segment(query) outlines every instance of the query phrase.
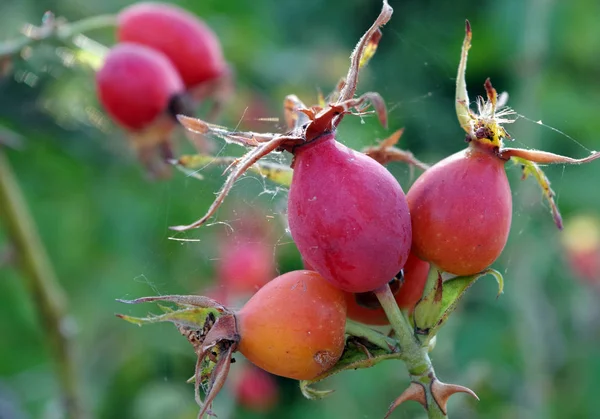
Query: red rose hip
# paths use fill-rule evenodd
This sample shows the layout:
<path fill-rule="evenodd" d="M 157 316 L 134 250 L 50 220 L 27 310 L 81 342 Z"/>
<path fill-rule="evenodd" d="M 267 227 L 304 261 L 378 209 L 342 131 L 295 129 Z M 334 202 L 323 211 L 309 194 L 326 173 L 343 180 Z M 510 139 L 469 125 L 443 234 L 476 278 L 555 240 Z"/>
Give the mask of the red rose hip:
<path fill-rule="evenodd" d="M 411 242 L 411 228 L 409 211 L 404 192 L 395 178 L 382 166 L 374 160 L 339 143 L 331 133 L 294 150 L 294 174 L 288 200 L 288 217 L 291 234 L 304 260 L 332 284 L 348 292 L 364 292 L 371 291 L 389 282 L 404 266 L 409 254 Z"/>
<path fill-rule="evenodd" d="M 225 73 L 226 66 L 218 39 L 211 29 L 197 17 L 178 7 L 172 5 L 159 3 L 137 3 L 122 10 L 118 16 L 118 24 L 117 37 L 120 42 L 131 42 L 145 45 L 162 52 L 170 59 L 178 71 L 187 87 L 192 87 L 209 80 L 217 78 Z"/>
<path fill-rule="evenodd" d="M 99 100 L 109 115 L 119 124 L 129 130 L 136 131 L 141 130 L 149 125 L 168 108 L 170 101 L 183 91 L 184 87 L 180 77 L 171 63 L 164 54 L 141 45 L 124 43 L 117 45 L 110 50 L 102 67 L 96 75 L 96 83 Z"/>

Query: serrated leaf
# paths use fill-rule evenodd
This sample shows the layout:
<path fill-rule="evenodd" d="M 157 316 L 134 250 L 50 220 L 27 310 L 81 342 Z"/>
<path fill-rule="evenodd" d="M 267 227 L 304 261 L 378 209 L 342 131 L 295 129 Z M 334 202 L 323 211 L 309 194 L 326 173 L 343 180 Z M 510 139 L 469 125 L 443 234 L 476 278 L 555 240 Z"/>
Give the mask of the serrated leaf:
<path fill-rule="evenodd" d="M 372 367 L 382 361 L 390 359 L 401 359 L 401 353 L 392 353 L 376 346 L 367 348 L 363 345 L 359 345 L 349 340 L 339 361 L 330 369 L 312 380 L 306 380 L 300 381 L 300 388 L 304 396 L 309 399 L 317 399 L 325 397 L 330 394 L 333 390 L 316 390 L 310 387 L 313 384 L 346 370 L 353 370 Z"/>
<path fill-rule="evenodd" d="M 447 320 L 450 315 L 455 309 L 458 302 L 469 288 L 480 278 L 487 275 L 491 275 L 494 276 L 498 284 L 498 298 L 503 292 L 503 288 L 504 284 L 502 275 L 497 271 L 493 269 L 488 269 L 472 276 L 468 276 L 456 277 L 446 281 L 443 285 L 442 306 L 442 311 L 435 325 L 431 327 L 427 335 L 427 341 L 432 339 Z"/>

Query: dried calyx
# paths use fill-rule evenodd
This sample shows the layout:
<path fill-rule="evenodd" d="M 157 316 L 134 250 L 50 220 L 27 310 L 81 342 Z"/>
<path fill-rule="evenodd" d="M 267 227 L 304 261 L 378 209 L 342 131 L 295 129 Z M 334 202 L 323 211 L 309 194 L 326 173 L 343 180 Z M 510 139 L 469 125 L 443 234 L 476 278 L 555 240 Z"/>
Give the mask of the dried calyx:
<path fill-rule="evenodd" d="M 232 356 L 237 349 L 240 338 L 234 313 L 219 303 L 207 297 L 199 296 L 193 296 L 172 295 L 170 296 L 145 297 L 134 300 L 117 300 L 124 303 L 133 304 L 149 302 L 168 302 L 175 303 L 179 309 L 173 310 L 164 306 L 160 306 L 165 314 L 143 318 L 137 318 L 119 314 L 116 316 L 137 325 L 161 322 L 173 322 L 180 332 L 192 345 L 197 356 L 194 378 L 195 388 L 195 398 L 201 409 L 198 417 L 202 418 L 205 414 L 211 414 L 210 407 L 213 401 L 223 386 L 228 375 L 230 366 L 233 360 Z M 200 396 L 200 387 L 206 395 L 203 401 Z"/>
<path fill-rule="evenodd" d="M 473 112 L 469 107 L 469 100 L 465 77 L 468 53 L 471 46 L 472 33 L 470 23 L 466 20 L 466 32 L 462 47 L 461 56 L 457 77 L 455 106 L 458 119 L 461 126 L 467 133 L 466 140 L 472 147 L 487 150 L 506 162 L 511 160 L 522 166 L 524 179 L 531 174 L 538 182 L 551 208 L 554 220 L 558 228 L 562 230 L 562 219 L 554 201 L 554 193 L 550 187 L 550 183 L 538 164 L 577 164 L 586 163 L 600 158 L 600 152 L 593 152 L 587 157 L 580 159 L 576 159 L 540 150 L 530 150 L 504 147 L 503 140 L 511 137 L 504 128 L 503 124 L 515 122 L 510 116 L 516 115 L 514 111 L 503 104 L 508 97 L 504 94 L 499 97 L 489 78 L 485 82 L 484 86 L 486 91 L 487 100 L 478 97 L 478 113 Z"/>
<path fill-rule="evenodd" d="M 275 151 L 284 151 L 293 152 L 296 147 L 307 144 L 325 134 L 334 132 L 345 114 L 363 115 L 368 113 L 367 109 L 372 105 L 376 114 L 383 125 L 387 125 L 387 114 L 384 101 L 379 94 L 371 92 L 354 99 L 360 70 L 368 61 L 374 53 L 381 36 L 380 27 L 386 24 L 391 17 L 393 10 L 385 0 L 381 12 L 373 24 L 360 39 L 351 56 L 351 61 L 348 73 L 328 99 L 333 102 L 325 106 L 325 101 L 316 106 L 308 107 L 293 95 L 287 96 L 284 102 L 284 115 L 288 130 L 285 134 L 242 132 L 234 132 L 198 119 L 180 115 L 179 120 L 188 130 L 204 135 L 213 135 L 221 138 L 228 142 L 252 148 L 248 153 L 236 160 L 228 167 L 229 175 L 217 197 L 205 215 L 197 221 L 189 225 L 172 227 L 173 230 L 182 231 L 199 227 L 207 221 L 217 210 L 237 179 L 262 158 Z"/>

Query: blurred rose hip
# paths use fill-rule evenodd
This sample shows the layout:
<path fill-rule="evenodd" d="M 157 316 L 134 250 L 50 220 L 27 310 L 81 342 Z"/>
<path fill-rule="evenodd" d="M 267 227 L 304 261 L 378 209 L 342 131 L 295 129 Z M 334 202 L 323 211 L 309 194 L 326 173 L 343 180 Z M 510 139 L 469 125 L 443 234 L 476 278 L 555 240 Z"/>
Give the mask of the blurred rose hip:
<path fill-rule="evenodd" d="M 124 9 L 119 13 L 117 35 L 119 42 L 131 42 L 145 45 L 163 53 L 172 61 L 175 67 L 179 72 L 184 83 L 188 88 L 222 76 L 227 70 L 218 38 L 208 26 L 196 16 L 174 5 L 159 3 L 138 3 Z"/>
<path fill-rule="evenodd" d="M 96 75 L 96 83 L 99 100 L 110 116 L 119 124 L 129 130 L 138 131 L 147 127 L 166 111 L 171 101 L 176 100 L 178 94 L 184 91 L 184 87 L 181 78 L 171 63 L 165 55 L 150 48 L 140 45 L 127 43 L 117 45 L 110 50 L 103 65 Z"/>
<path fill-rule="evenodd" d="M 234 393 L 239 404 L 249 410 L 264 414 L 274 408 L 278 401 L 279 395 L 279 391 L 275 377 L 252 365 L 244 365 L 239 376 L 234 388 Z"/>

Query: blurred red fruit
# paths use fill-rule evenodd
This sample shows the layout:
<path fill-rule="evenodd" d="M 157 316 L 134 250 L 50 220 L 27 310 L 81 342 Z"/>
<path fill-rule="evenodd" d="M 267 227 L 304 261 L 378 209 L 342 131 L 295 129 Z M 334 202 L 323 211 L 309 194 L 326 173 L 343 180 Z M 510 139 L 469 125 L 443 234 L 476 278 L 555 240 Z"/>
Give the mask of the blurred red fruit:
<path fill-rule="evenodd" d="M 239 378 L 235 386 L 235 395 L 239 404 L 245 408 L 260 413 L 265 413 L 269 411 L 276 405 L 279 398 L 279 392 L 275 378 L 270 374 L 258 368 L 251 365 L 244 365 Z"/>
<path fill-rule="evenodd" d="M 274 258 L 274 252 L 273 247 L 251 236 L 243 236 L 234 241 L 233 240 L 222 243 L 220 253 L 221 257 L 217 263 L 217 275 L 220 281 L 230 293 L 254 293 L 264 285 L 276 276 Z"/>
<path fill-rule="evenodd" d="M 110 50 L 102 67 L 96 75 L 96 83 L 99 100 L 110 116 L 118 123 L 128 130 L 138 131 L 147 127 L 166 111 L 170 103 L 184 88 L 181 78 L 171 63 L 165 55 L 142 45 L 130 44 L 118 44 Z"/>
<path fill-rule="evenodd" d="M 594 283 L 600 286 L 600 221 L 597 217 L 586 215 L 581 215 L 570 218 L 565 224 L 562 240 L 567 261 L 574 274 L 581 278 Z"/>
<path fill-rule="evenodd" d="M 145 45 L 162 52 L 171 60 L 178 71 L 187 87 L 193 87 L 199 84 L 222 76 L 227 70 L 218 39 L 211 29 L 196 16 L 178 7 L 169 4 L 153 3 L 137 3 L 122 10 L 118 17 L 118 24 L 117 37 L 120 42 L 131 42 Z"/>

